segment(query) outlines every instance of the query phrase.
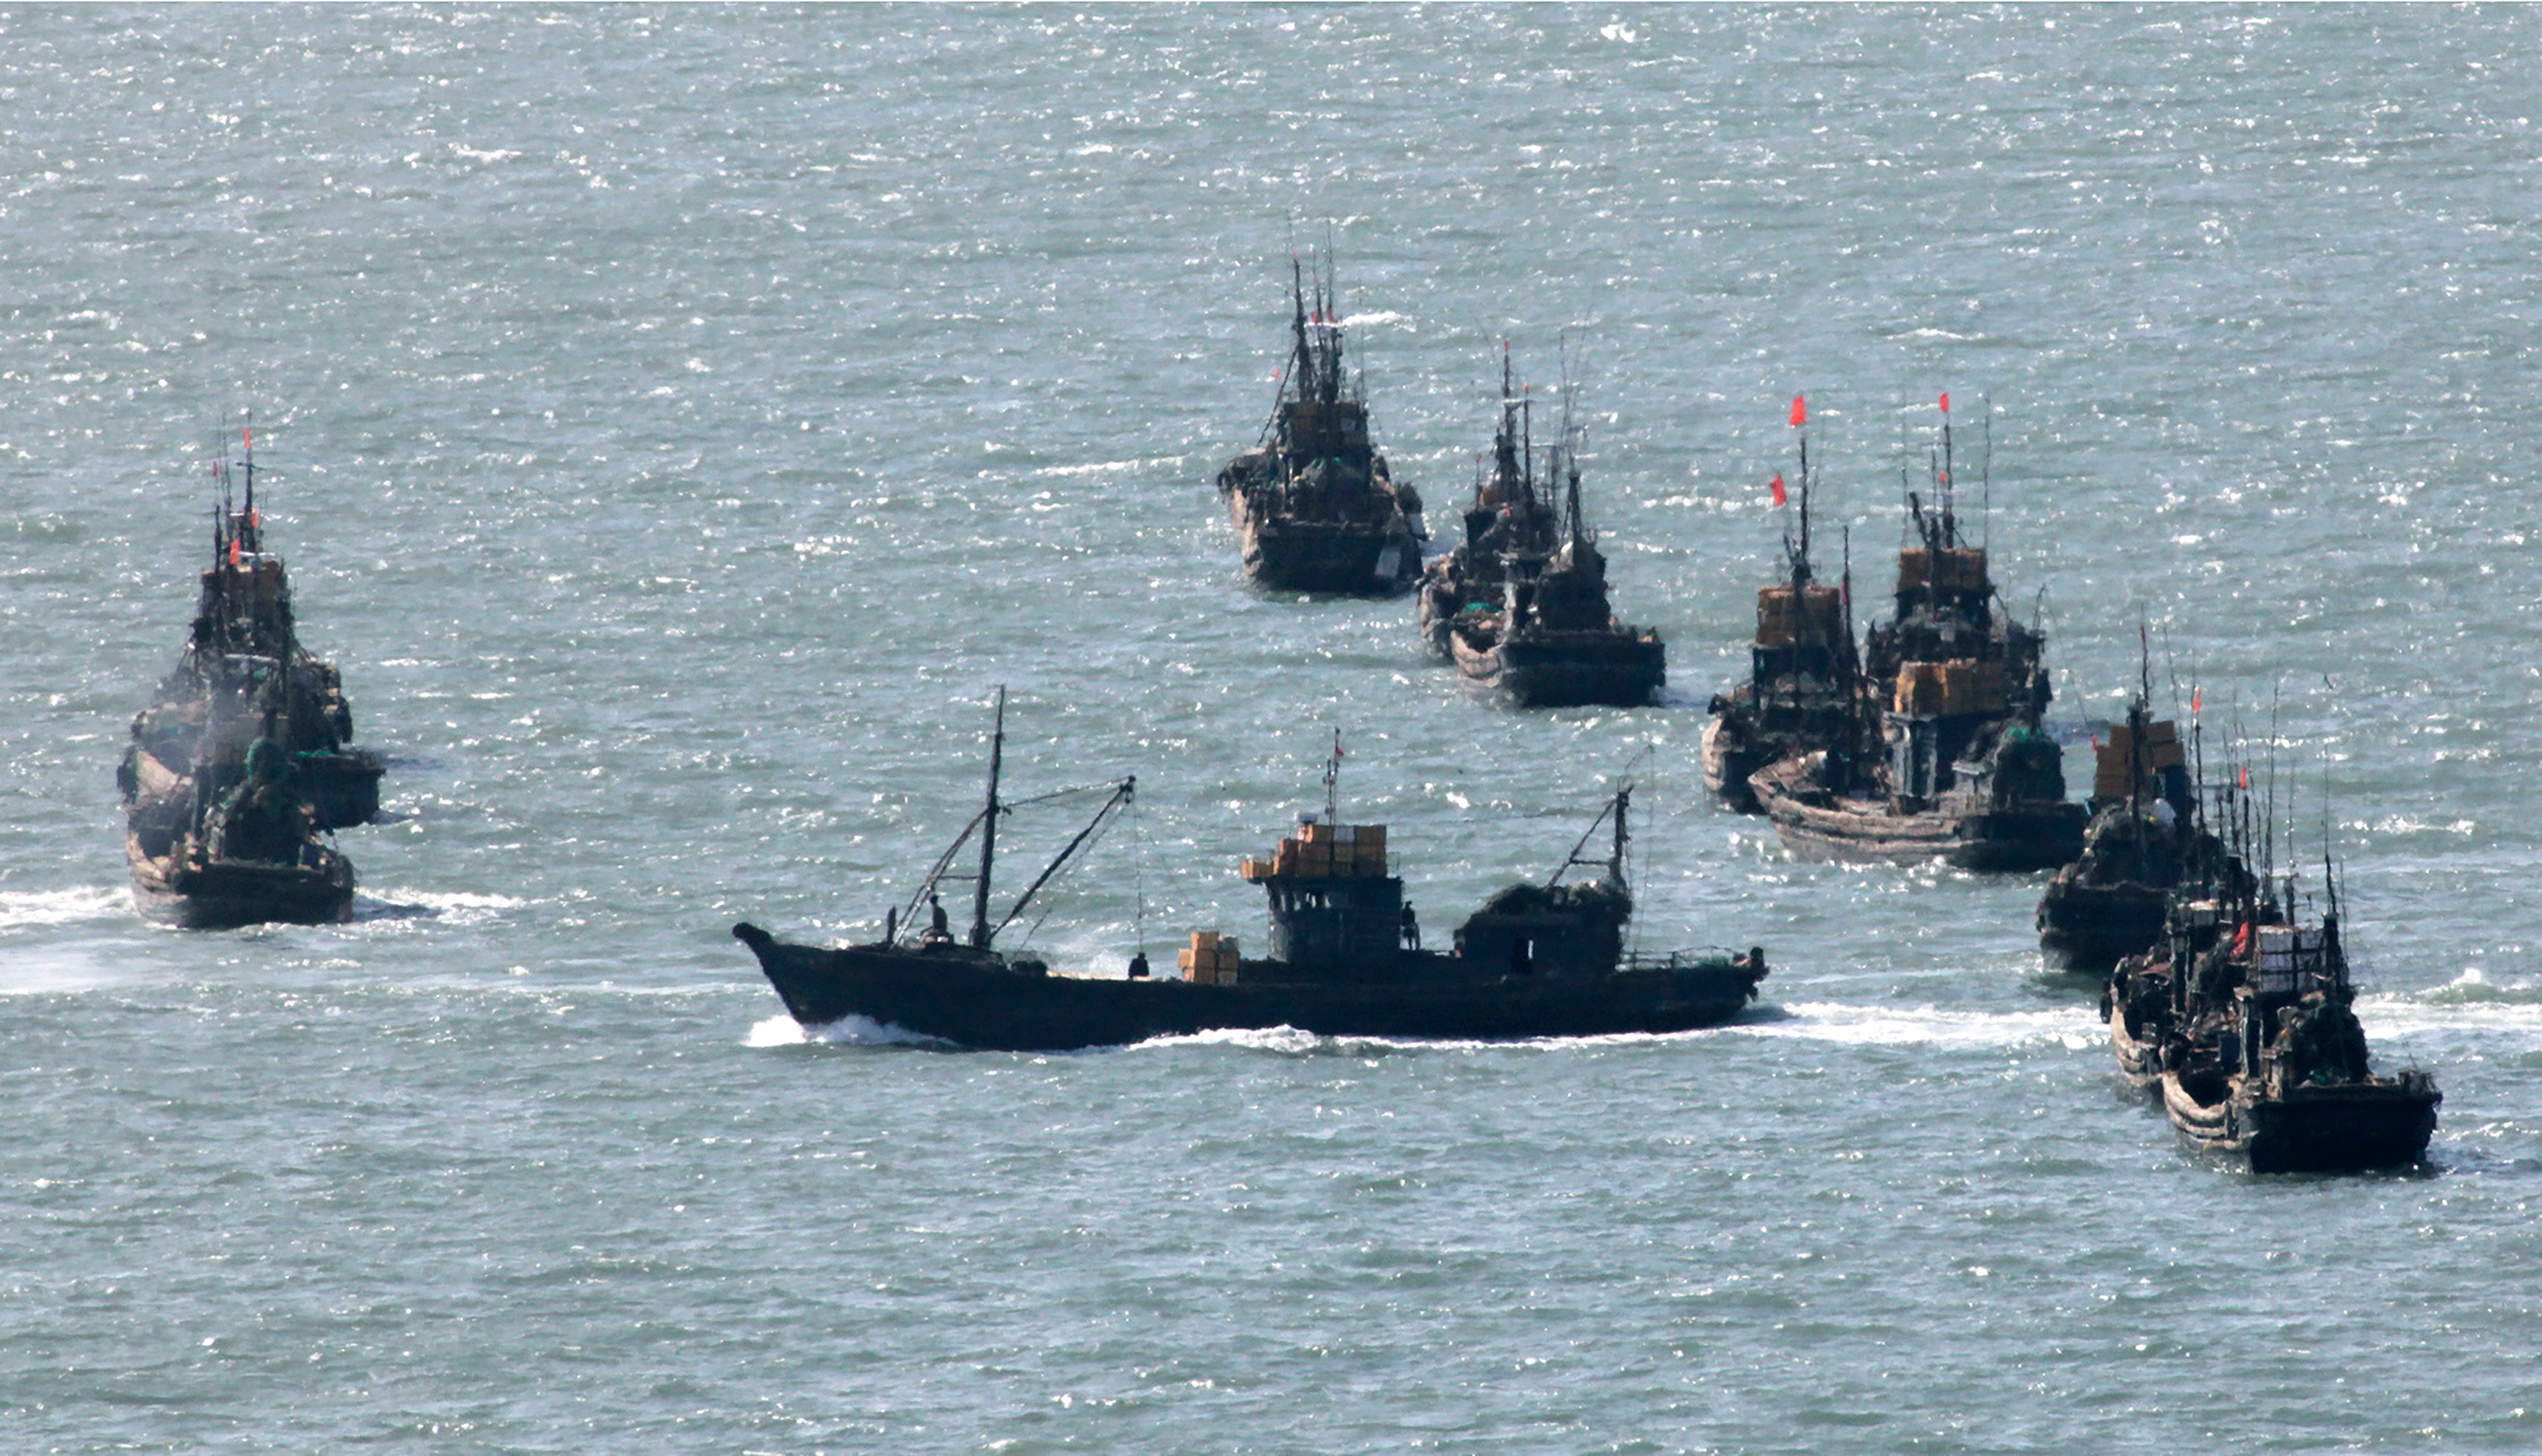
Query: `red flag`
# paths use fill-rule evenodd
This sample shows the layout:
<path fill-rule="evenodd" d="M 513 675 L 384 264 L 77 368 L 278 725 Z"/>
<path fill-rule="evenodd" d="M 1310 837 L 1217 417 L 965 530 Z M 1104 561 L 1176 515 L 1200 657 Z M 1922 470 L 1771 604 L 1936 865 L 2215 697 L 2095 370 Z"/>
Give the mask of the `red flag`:
<path fill-rule="evenodd" d="M 2100 741 L 2097 735 L 2091 735 L 2091 746 L 2096 753 L 2100 748 Z"/>
<path fill-rule="evenodd" d="M 253 447 L 252 434 L 252 429 L 243 427 L 243 439 L 246 449 L 252 452 Z"/>
<path fill-rule="evenodd" d="M 1796 395 L 1792 406 L 1789 424 L 1794 427 L 1805 426 L 1806 419 L 1805 396 Z"/>
<path fill-rule="evenodd" d="M 1772 503 L 1779 508 L 1787 505 L 1788 498 L 1783 477 L 1777 473 L 1770 481 L 1770 487 Z"/>
<path fill-rule="evenodd" d="M 1941 412 L 1947 414 L 1950 409 L 1949 395 L 1946 391 L 1941 393 L 1939 400 Z"/>
<path fill-rule="evenodd" d="M 2246 790 L 2249 786 L 2249 773 L 2247 765 L 2243 765 L 2240 770 L 2239 777 L 2239 787 Z"/>
<path fill-rule="evenodd" d="M 2193 689 L 2193 715 L 2197 715 L 2201 710 L 2201 705 L 2203 698 L 2203 689 Z"/>

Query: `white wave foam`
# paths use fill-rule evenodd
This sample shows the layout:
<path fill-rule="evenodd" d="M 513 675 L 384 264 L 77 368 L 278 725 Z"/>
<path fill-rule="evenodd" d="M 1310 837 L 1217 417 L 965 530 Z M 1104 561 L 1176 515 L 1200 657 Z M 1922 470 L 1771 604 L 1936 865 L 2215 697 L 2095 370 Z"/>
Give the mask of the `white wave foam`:
<path fill-rule="evenodd" d="M 2358 996 L 2354 1006 L 2371 1044 L 2385 1037 L 2448 1036 L 2510 1037 L 2522 1045 L 2542 1041 L 2542 1004 L 2525 998 L 2532 993 L 2494 990 L 2488 995 L 2474 998 L 2461 994 L 2465 980 L 2433 991 L 2411 994 L 2375 993 Z"/>
<path fill-rule="evenodd" d="M 747 1047 L 764 1048 L 803 1045 L 847 1046 L 943 1046 L 941 1039 L 932 1038 L 862 1016 L 851 1016 L 813 1028 L 804 1028 L 788 1016 L 771 1017 L 754 1025 L 744 1042 Z"/>
<path fill-rule="evenodd" d="M 1410 1053 L 1498 1052 L 1519 1051 L 1566 1052 L 1605 1047 L 1695 1040 L 1717 1036 L 1732 1028 L 1719 1026 L 1673 1033 L 1617 1033 L 1608 1035 L 1537 1038 L 1512 1041 L 1327 1036 L 1286 1026 L 1262 1029 L 1219 1029 L 1188 1035 L 1162 1036 L 1138 1044 L 1142 1049 L 1189 1046 L 1225 1046 L 1290 1056 L 1373 1056 Z"/>
<path fill-rule="evenodd" d="M 367 922 L 393 924 L 404 921 L 428 920 L 457 925 L 475 925 L 494 921 L 505 911 L 530 904 L 527 900 L 503 895 L 438 892 L 411 892 L 393 888 L 364 887 L 356 903 L 357 919 Z"/>
<path fill-rule="evenodd" d="M 809 1039 L 800 1025 L 789 1016 L 775 1016 L 754 1025 L 745 1039 L 745 1046 L 756 1049 L 806 1044 Z"/>
<path fill-rule="evenodd" d="M 1305 1056 L 1331 1049 L 1336 1040 L 1287 1026 L 1265 1029 L 1228 1029 L 1204 1031 L 1190 1036 L 1172 1036 L 1156 1038 L 1140 1045 L 1154 1047 L 1180 1045 L 1222 1045 L 1291 1056 Z"/>
<path fill-rule="evenodd" d="M 2078 1051 L 2100 1043 L 2106 1032 L 2090 1005 L 2009 1013 L 1948 1010 L 1932 1007 L 1887 1007 L 1815 1002 L 1787 1003 L 1785 1017 L 1737 1023 L 1731 1029 L 1759 1037 L 1823 1041 L 1845 1045 L 1899 1046 L 1929 1045 L 1950 1048 L 2004 1048 L 2053 1042 Z"/>
<path fill-rule="evenodd" d="M 65 890 L 0 893 L 0 931 L 33 926 L 69 923 L 98 918 L 119 918 L 126 906 L 125 896 L 119 889 L 85 887 Z"/>

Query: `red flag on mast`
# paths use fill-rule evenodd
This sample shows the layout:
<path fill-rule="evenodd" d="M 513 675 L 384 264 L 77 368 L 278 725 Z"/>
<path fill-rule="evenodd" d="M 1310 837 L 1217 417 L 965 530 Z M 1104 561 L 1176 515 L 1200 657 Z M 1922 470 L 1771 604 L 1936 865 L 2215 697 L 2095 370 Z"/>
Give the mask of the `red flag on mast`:
<path fill-rule="evenodd" d="M 2192 708 L 2194 716 L 2200 713 L 2203 696 L 2203 689 L 2194 689 Z"/>
<path fill-rule="evenodd" d="M 1792 406 L 1789 424 L 1793 427 L 1805 426 L 1806 419 L 1805 396 L 1796 395 Z"/>
<path fill-rule="evenodd" d="M 1778 473 L 1771 478 L 1770 487 L 1772 503 L 1777 507 L 1787 506 L 1787 493 L 1783 478 Z"/>
<path fill-rule="evenodd" d="M 1947 414 L 1950 410 L 1949 395 L 1947 391 L 1941 393 L 1939 400 L 1941 413 Z"/>

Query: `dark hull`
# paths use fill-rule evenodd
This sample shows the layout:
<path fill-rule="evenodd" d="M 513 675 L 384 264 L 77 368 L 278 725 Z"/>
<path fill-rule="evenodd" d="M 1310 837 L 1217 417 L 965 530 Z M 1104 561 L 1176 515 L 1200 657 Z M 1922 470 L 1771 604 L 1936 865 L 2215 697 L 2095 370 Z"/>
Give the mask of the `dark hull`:
<path fill-rule="evenodd" d="M 1942 808 L 1901 814 L 1879 800 L 1832 796 L 1824 803 L 1804 802 L 1786 768 L 1799 766 L 1791 760 L 1751 776 L 1751 788 L 1786 845 L 1803 858 L 1853 863 L 1919 863 L 1940 860 L 1976 872 L 2012 873 L 2057 868 L 2080 855 L 2087 815 L 2081 805 L 2058 802 L 1968 813 Z"/>
<path fill-rule="evenodd" d="M 1762 808 L 1748 780 L 1772 760 L 1718 716 L 1706 727 L 1701 742 L 1701 769 L 1705 788 L 1735 812 L 1760 815 Z"/>
<path fill-rule="evenodd" d="M 2109 1007 L 2109 1024 L 2114 1052 L 2122 1073 L 2139 1091 L 2153 1093 L 2161 1076 L 2159 1046 L 2156 1042 L 2139 1034 L 2139 1028 L 2131 1025 L 2123 1005 L 2112 995 Z"/>
<path fill-rule="evenodd" d="M 1407 591 L 1421 568 L 1421 544 L 1408 519 L 1399 516 L 1380 523 L 1317 521 L 1256 515 L 1246 492 L 1238 488 L 1229 493 L 1230 512 L 1239 536 L 1243 569 L 1254 584 L 1270 589 L 1366 596 L 1391 596 Z"/>
<path fill-rule="evenodd" d="M 313 865 L 283 865 L 245 861 L 186 862 L 173 855 L 154 859 L 143 853 L 137 843 L 127 840 L 127 854 L 136 908 L 147 919 L 187 929 L 227 929 L 262 923 L 334 923 L 351 919 L 354 877 L 350 862 L 333 851 L 320 850 Z"/>
<path fill-rule="evenodd" d="M 327 831 L 371 823 L 380 810 L 379 788 L 385 765 L 376 755 L 355 749 L 327 753 L 302 755 L 296 760 L 293 787 L 300 798 L 312 808 L 318 830 Z"/>
<path fill-rule="evenodd" d="M 1465 680 L 1503 693 L 1519 706 L 1545 707 L 1588 705 L 1638 706 L 1648 704 L 1665 683 L 1665 645 L 1654 636 L 1607 630 L 1540 632 L 1477 645 L 1453 629 L 1448 635 L 1455 662 Z"/>
<path fill-rule="evenodd" d="M 2080 975 L 2107 976 L 2124 958 L 2150 950 L 2162 936 L 2165 912 L 2165 891 L 2133 882 L 2107 886 L 2084 886 L 2061 878 L 2051 883 L 2039 908 L 2036 921 L 2044 961 L 2049 969 Z"/>
<path fill-rule="evenodd" d="M 932 953 L 884 945 L 828 949 L 779 942 L 754 926 L 736 926 L 794 1019 L 810 1027 L 857 1015 L 981 1051 L 1053 1051 L 1131 1044 L 1157 1037 L 1222 1030 L 1290 1027 L 1320 1035 L 1417 1039 L 1499 1040 L 1679 1031 L 1726 1022 L 1750 1002 L 1760 975 L 1715 963 L 1590 976 L 1473 977 L 1451 956 L 1406 954 L 1396 972 L 1376 980 L 1283 981 L 1279 962 L 1247 963 L 1236 985 L 1205 984 L 1176 980 L 1098 980 L 1010 971 L 1002 957 L 950 947 Z"/>
<path fill-rule="evenodd" d="M 2377 1079 L 2367 1082 L 2296 1086 L 2280 1098 L 2254 1094 L 2237 1078 L 2234 1093 L 2215 1103 L 2201 1103 L 2176 1072 L 2161 1077 L 2161 1094 L 2167 1117 L 2180 1131 L 2209 1151 L 2248 1160 L 2253 1172 L 2355 1172 L 2415 1165 L 2423 1161 L 2435 1125 L 2441 1095 L 2423 1078 Z"/>

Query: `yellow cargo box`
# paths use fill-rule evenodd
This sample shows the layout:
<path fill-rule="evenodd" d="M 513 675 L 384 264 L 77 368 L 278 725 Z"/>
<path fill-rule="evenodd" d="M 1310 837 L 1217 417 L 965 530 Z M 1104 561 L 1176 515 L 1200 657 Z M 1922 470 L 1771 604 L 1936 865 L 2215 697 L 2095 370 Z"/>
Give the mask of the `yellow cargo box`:
<path fill-rule="evenodd" d="M 1984 551 L 1977 548 L 1947 548 L 1938 553 L 1921 548 L 1909 548 L 1900 552 L 1899 592 L 1918 591 L 1930 588 L 1949 591 L 1981 591 L 1986 583 L 1986 560 Z"/>

